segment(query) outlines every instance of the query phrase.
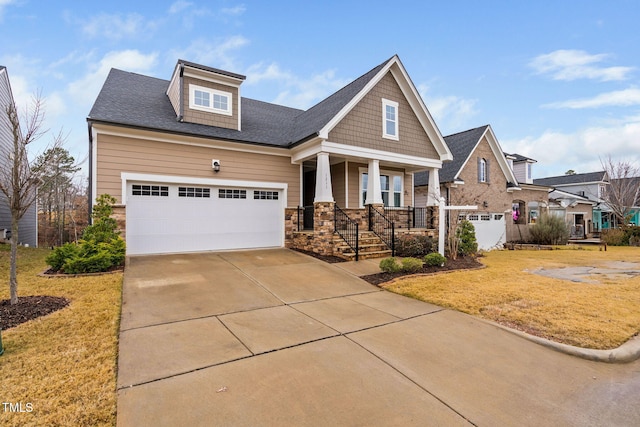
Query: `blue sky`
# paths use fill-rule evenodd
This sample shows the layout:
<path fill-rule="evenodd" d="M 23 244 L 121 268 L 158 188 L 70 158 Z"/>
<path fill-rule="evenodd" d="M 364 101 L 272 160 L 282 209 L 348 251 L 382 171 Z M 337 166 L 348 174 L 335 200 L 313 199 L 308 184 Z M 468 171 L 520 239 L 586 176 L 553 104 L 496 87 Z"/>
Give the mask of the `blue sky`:
<path fill-rule="evenodd" d="M 118 1 L 100 2 L 0 0 L 0 65 L 7 66 L 17 104 L 21 109 L 38 89 L 46 99 L 47 127 L 55 134 L 61 129 L 68 135 L 66 147 L 77 160 L 86 158 L 88 148 L 86 117 L 111 67 L 168 79 L 178 58 L 247 75 L 242 96 L 305 109 L 397 53 L 444 136 L 490 123 L 504 150 L 535 158 L 534 178 L 562 174 L 569 169 L 584 173 L 601 169 L 600 158 L 609 157 L 640 162 L 640 33 L 637 29 L 640 1 L 542 1 L 530 2 L 496 1 L 333 1 L 311 2 L 277 1 Z M 49 141 L 44 137 L 35 151 Z"/>

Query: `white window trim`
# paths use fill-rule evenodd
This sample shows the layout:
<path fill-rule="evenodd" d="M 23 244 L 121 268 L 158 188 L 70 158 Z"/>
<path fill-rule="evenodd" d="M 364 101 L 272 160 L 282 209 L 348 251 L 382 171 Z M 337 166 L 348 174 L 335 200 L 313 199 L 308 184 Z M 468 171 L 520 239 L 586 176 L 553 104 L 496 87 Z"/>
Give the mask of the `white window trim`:
<path fill-rule="evenodd" d="M 388 139 L 399 140 L 399 106 L 398 102 L 393 101 L 382 98 L 382 126 L 383 132 L 382 137 Z M 387 120 L 386 115 L 386 106 L 392 106 L 395 110 L 395 134 L 387 134 L 387 128 L 386 124 Z"/>
<path fill-rule="evenodd" d="M 398 175 L 401 179 L 400 202 L 400 207 L 404 207 L 404 199 L 405 181 L 405 177 L 403 172 L 397 171 L 384 170 L 380 169 L 380 176 L 389 176 L 390 180 L 390 196 L 395 192 L 392 190 L 393 184 L 393 177 Z M 364 208 L 363 192 L 365 191 L 362 185 L 362 174 L 368 174 L 368 168 L 364 167 L 360 167 L 358 176 L 359 194 L 359 208 Z"/>
<path fill-rule="evenodd" d="M 479 178 L 479 182 L 484 183 L 488 182 L 487 181 L 487 164 L 486 159 L 482 158 L 481 158 L 479 163 L 480 169 Z"/>
<path fill-rule="evenodd" d="M 233 111 L 232 102 L 233 97 L 231 93 L 218 90 L 210 88 L 200 86 L 193 84 L 189 84 L 189 107 L 190 109 L 208 112 L 231 116 Z M 210 94 L 211 107 L 206 107 L 195 104 L 195 92 L 196 90 L 208 93 Z M 214 95 L 224 96 L 227 97 L 227 109 L 219 109 L 213 107 L 213 103 Z"/>

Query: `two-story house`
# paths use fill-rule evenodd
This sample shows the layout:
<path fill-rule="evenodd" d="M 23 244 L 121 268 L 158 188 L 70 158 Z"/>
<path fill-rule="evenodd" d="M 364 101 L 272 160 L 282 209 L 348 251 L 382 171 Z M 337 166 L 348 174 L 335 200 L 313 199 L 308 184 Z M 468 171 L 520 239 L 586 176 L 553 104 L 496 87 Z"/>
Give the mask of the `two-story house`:
<path fill-rule="evenodd" d="M 435 174 L 452 155 L 400 59 L 393 56 L 309 109 L 303 110 L 243 97 L 242 86 L 246 76 L 182 60 L 178 61 L 168 80 L 112 69 L 88 116 L 90 156 L 90 200 L 107 192 L 118 200 L 117 212 L 126 237 L 128 254 L 139 254 L 273 247 L 298 247 L 324 254 L 333 254 L 337 215 L 343 215 L 339 225 L 358 221 L 363 229 L 372 217 L 364 211 L 370 206 L 382 213 L 384 207 L 413 206 L 413 181 L 415 172 L 427 170 Z"/>

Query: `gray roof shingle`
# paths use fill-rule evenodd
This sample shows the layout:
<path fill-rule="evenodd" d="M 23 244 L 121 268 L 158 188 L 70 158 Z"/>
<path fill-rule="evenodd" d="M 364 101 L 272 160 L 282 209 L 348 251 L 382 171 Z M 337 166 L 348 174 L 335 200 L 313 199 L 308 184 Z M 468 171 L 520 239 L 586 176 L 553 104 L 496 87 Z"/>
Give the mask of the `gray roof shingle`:
<path fill-rule="evenodd" d="M 480 127 L 443 137 L 448 146 L 453 156 L 452 162 L 445 162 L 439 174 L 440 183 L 453 182 L 459 173 L 464 163 L 482 136 L 486 131 L 489 125 L 485 125 Z M 419 172 L 414 175 L 414 186 L 420 186 L 428 185 L 428 172 Z"/>
<path fill-rule="evenodd" d="M 534 184 L 552 187 L 565 185 L 585 183 L 602 182 L 607 182 L 606 177 L 606 171 L 597 171 L 599 172 L 582 173 L 578 174 L 566 175 L 542 178 L 534 179 Z"/>
<path fill-rule="evenodd" d="M 111 70 L 87 118 L 91 122 L 100 122 L 163 131 L 173 133 L 216 138 L 254 144 L 288 147 L 316 134 L 373 79 L 376 75 L 394 56 L 312 107 L 306 111 L 242 97 L 241 131 L 217 127 L 177 121 L 175 112 L 166 93 L 170 81 L 115 69 Z M 198 64 L 187 63 L 192 67 Z"/>

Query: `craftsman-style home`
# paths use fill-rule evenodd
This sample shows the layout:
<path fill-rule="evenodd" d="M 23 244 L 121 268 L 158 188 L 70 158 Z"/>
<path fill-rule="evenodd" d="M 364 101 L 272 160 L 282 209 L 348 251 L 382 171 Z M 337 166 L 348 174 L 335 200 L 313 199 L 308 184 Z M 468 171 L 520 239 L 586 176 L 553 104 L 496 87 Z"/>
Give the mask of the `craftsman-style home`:
<path fill-rule="evenodd" d="M 324 254 L 338 254 L 380 245 L 389 249 L 393 243 L 388 230 L 435 233 L 434 221 L 425 221 L 425 212 L 414 208 L 414 173 L 427 170 L 435 177 L 444 163 L 454 158 L 399 58 L 395 55 L 306 111 L 242 97 L 244 75 L 179 60 L 168 80 L 112 69 L 88 117 L 90 153 L 90 200 L 107 192 L 118 199 L 117 213 L 126 238 L 128 254 L 141 254 L 291 246 Z M 420 206 L 436 206 L 437 200 L 434 196 Z"/>

